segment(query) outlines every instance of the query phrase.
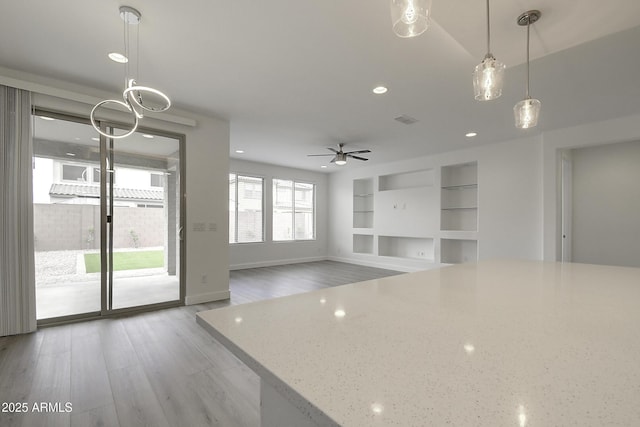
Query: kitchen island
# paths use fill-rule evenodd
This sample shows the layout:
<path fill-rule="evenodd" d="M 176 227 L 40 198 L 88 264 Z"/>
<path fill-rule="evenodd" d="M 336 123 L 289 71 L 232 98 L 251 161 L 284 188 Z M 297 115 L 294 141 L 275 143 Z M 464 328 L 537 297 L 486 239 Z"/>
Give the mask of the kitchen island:
<path fill-rule="evenodd" d="M 384 278 L 275 299 L 197 313 L 197 322 L 261 377 L 261 427 L 352 426 L 565 426 L 640 425 L 640 269 L 551 262 L 498 260 L 466 264 Z"/>

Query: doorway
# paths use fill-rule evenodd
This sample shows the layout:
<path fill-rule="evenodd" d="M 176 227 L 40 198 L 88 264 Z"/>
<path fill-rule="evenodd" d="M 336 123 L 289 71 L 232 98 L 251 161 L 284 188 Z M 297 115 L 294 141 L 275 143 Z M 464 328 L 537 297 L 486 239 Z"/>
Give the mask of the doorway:
<path fill-rule="evenodd" d="M 640 210 L 640 190 L 637 183 L 640 179 L 640 141 L 630 141 L 574 148 L 561 152 L 561 203 L 560 207 L 561 223 L 562 260 L 570 262 L 631 267 L 640 267 L 640 222 L 637 215 Z"/>
<path fill-rule="evenodd" d="M 57 322 L 82 317 L 96 317 L 118 312 L 178 305 L 184 301 L 184 246 L 180 238 L 181 226 L 184 220 L 182 201 L 184 192 L 183 167 L 184 136 L 149 130 L 140 131 L 123 140 L 100 136 L 86 119 L 36 110 L 33 116 L 33 162 L 34 218 L 37 320 L 41 323 Z M 117 124 L 100 123 L 106 134 L 119 134 Z"/>

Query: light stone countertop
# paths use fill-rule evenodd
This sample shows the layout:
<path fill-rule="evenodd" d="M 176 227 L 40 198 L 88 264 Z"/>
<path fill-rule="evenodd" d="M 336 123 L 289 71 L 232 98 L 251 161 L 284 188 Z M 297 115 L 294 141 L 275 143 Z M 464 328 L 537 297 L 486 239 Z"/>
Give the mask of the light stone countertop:
<path fill-rule="evenodd" d="M 530 261 L 483 261 L 340 286 L 307 293 L 198 313 L 198 322 L 279 392 L 320 425 L 362 426 L 640 426 L 640 269 Z"/>

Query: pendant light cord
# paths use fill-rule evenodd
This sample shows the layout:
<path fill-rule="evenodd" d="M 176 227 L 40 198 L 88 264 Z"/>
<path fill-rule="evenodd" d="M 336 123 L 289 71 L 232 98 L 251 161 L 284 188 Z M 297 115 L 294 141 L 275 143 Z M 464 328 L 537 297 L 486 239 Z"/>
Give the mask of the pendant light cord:
<path fill-rule="evenodd" d="M 527 17 L 527 44 L 526 51 L 527 57 L 527 61 L 526 82 L 527 80 L 526 89 L 526 99 L 530 99 L 529 90 L 530 90 L 529 86 L 529 82 L 530 78 L 529 79 L 530 70 L 529 72 L 530 64 L 529 66 L 530 58 L 530 53 L 529 49 L 530 43 L 530 30 L 531 16 Z"/>
<path fill-rule="evenodd" d="M 487 30 L 487 56 L 491 56 L 490 41 L 490 11 L 489 0 L 487 0 L 486 2 Z"/>

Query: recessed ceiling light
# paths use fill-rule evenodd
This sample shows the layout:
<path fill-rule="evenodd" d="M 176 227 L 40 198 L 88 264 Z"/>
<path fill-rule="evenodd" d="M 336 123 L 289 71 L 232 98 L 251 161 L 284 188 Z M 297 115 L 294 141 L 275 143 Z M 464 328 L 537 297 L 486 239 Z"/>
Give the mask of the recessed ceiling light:
<path fill-rule="evenodd" d="M 326 165 L 322 165 L 321 168 L 327 168 L 327 166 Z"/>
<path fill-rule="evenodd" d="M 469 132 L 464 135 L 469 138 L 477 136 L 477 133 L 475 132 Z"/>
<path fill-rule="evenodd" d="M 236 153 L 240 154 L 244 153 L 244 150 L 235 150 Z"/>
<path fill-rule="evenodd" d="M 99 138 L 98 137 L 94 137 L 90 139 L 94 141 L 99 141 Z"/>
<path fill-rule="evenodd" d="M 378 86 L 374 88 L 373 91 L 374 94 L 385 94 L 388 90 L 388 88 L 384 86 Z"/>
<path fill-rule="evenodd" d="M 371 409 L 373 413 L 377 415 L 382 414 L 383 410 L 384 412 L 384 408 L 381 404 L 377 403 L 375 403 L 371 405 Z"/>
<path fill-rule="evenodd" d="M 334 316 L 338 318 L 342 318 L 345 317 L 346 313 L 344 310 L 340 309 L 339 309 L 334 312 Z"/>
<path fill-rule="evenodd" d="M 68 156 L 74 157 L 75 155 L 76 157 L 76 154 L 69 152 L 64 153 Z"/>
<path fill-rule="evenodd" d="M 121 54 L 116 52 L 111 52 L 113 53 L 109 53 L 108 56 L 112 61 L 119 63 L 126 63 L 128 62 L 128 58 L 125 56 Z"/>
<path fill-rule="evenodd" d="M 44 120 L 51 121 L 55 120 L 55 119 L 50 117 L 44 116 L 38 116 L 39 118 Z"/>
<path fill-rule="evenodd" d="M 144 138 L 153 139 L 154 137 L 154 136 L 149 134 L 144 134 L 142 135 Z"/>

